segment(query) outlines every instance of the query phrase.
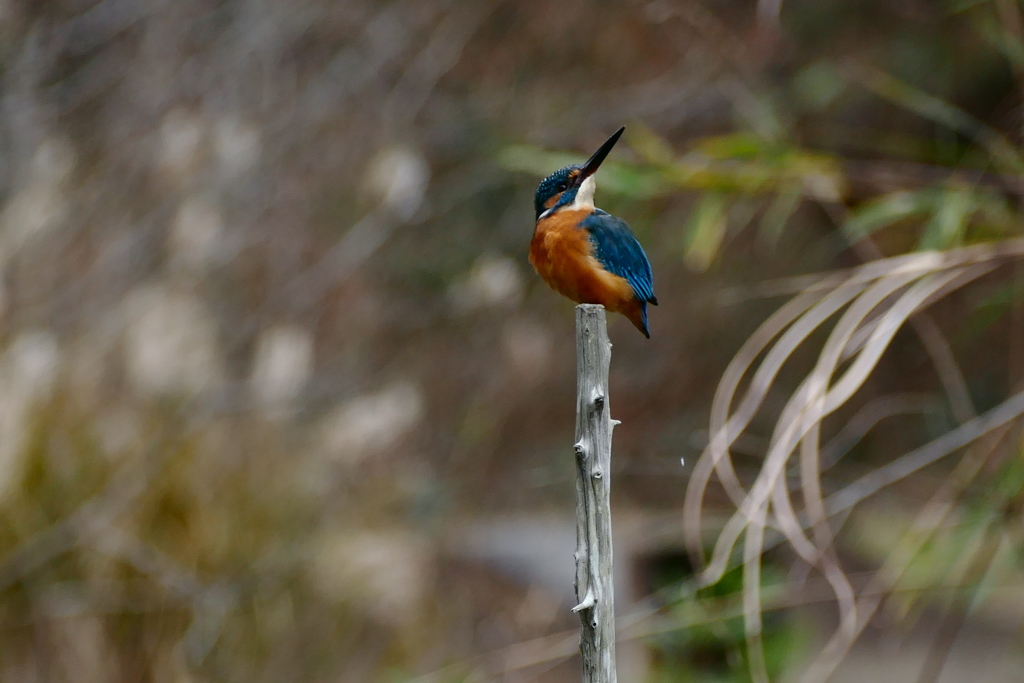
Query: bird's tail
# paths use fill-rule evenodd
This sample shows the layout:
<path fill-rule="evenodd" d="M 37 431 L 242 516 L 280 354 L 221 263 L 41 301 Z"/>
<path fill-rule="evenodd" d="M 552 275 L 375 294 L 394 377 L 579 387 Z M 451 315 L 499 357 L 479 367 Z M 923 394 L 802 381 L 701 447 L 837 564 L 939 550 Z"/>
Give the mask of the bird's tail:
<path fill-rule="evenodd" d="M 647 303 L 634 300 L 634 305 L 630 306 L 627 311 L 623 311 L 624 314 L 630 321 L 646 338 L 650 339 L 650 334 L 648 326 L 647 309 Z"/>

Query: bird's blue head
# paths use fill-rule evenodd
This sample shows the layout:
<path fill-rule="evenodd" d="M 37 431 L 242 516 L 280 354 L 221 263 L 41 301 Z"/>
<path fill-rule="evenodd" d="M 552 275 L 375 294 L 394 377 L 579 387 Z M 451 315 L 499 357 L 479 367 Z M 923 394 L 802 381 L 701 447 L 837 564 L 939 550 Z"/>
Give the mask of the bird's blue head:
<path fill-rule="evenodd" d="M 546 212 L 552 212 L 574 203 L 584 182 L 595 173 L 624 131 L 623 126 L 605 142 L 586 163 L 579 165 L 572 165 L 561 168 L 550 175 L 539 184 L 535 194 L 535 208 L 537 221 Z"/>
<path fill-rule="evenodd" d="M 580 186 L 575 181 L 582 167 L 578 165 L 570 165 L 556 171 L 543 180 L 538 186 L 535 195 L 535 206 L 537 219 L 547 210 L 552 208 L 564 200 L 569 200 L 564 203 L 570 203 L 574 200 Z"/>

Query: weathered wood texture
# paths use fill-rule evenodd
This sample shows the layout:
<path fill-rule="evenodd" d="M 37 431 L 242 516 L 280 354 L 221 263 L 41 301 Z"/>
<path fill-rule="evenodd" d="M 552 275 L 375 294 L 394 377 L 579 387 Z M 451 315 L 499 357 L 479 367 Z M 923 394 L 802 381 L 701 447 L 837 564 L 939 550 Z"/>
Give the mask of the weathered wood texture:
<path fill-rule="evenodd" d="M 610 512 L 610 465 L 612 430 L 615 422 L 609 418 L 608 381 L 611 347 L 607 334 L 605 309 L 601 306 L 584 304 L 576 307 L 577 379 L 577 411 L 575 452 L 577 468 L 576 489 L 577 548 L 576 553 L 576 592 L 578 605 L 572 610 L 579 614 L 581 622 L 581 650 L 585 683 L 612 683 L 616 682 L 615 659 L 615 636 L 611 517 Z"/>

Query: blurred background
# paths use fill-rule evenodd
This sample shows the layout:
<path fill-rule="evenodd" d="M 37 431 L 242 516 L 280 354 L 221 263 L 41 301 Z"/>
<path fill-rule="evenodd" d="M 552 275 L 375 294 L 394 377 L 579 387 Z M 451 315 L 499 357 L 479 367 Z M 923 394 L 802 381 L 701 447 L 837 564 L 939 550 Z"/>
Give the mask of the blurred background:
<path fill-rule="evenodd" d="M 456 682 L 580 680 L 572 589 L 575 370 L 572 304 L 548 290 L 527 264 L 536 182 L 559 166 L 584 159 L 623 123 L 628 131 L 598 176 L 597 205 L 628 220 L 652 260 L 660 306 L 651 310 L 651 341 L 614 315 L 610 407 L 618 420 L 613 463 L 620 681 L 636 682 L 782 680 L 1019 681 L 1024 667 L 1024 475 L 1019 398 L 1024 378 L 1024 271 L 1020 265 L 1024 182 L 1024 6 L 1016 0 L 631 0 L 624 2 L 507 0 L 1 0 L 0 10 L 0 681 L 251 681 Z M 902 326 L 854 394 L 822 425 L 821 486 L 827 495 L 1000 409 L 999 428 L 866 498 L 834 520 L 826 547 L 858 596 L 875 602 L 826 673 L 811 667 L 841 622 L 834 589 L 792 544 L 766 538 L 759 579 L 732 558 L 717 584 L 698 587 L 682 524 L 688 483 L 708 438 L 716 387 L 730 361 L 765 319 L 826 273 L 929 250 L 983 264 L 980 276 L 927 298 L 928 310 Z M 828 335 L 816 330 L 770 383 L 761 411 L 732 446 L 736 475 L 744 487 L 757 478 L 780 413 L 815 363 Z M 711 477 L 697 534 L 710 545 L 736 505 Z M 762 620 L 754 639 L 741 591 L 760 581 Z"/>

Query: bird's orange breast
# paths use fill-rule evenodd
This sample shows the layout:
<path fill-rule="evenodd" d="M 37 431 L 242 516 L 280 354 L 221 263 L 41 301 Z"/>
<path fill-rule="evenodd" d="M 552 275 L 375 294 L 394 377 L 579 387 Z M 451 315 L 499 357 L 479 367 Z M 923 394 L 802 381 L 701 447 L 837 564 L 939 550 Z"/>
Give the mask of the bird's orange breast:
<path fill-rule="evenodd" d="M 554 289 L 577 303 L 600 304 L 610 311 L 622 313 L 631 319 L 639 315 L 640 305 L 631 286 L 625 279 L 607 271 L 594 256 L 594 249 L 586 229 L 579 227 L 581 221 L 590 214 L 590 210 L 563 210 L 538 221 L 530 247 L 530 261 L 540 276 Z"/>

